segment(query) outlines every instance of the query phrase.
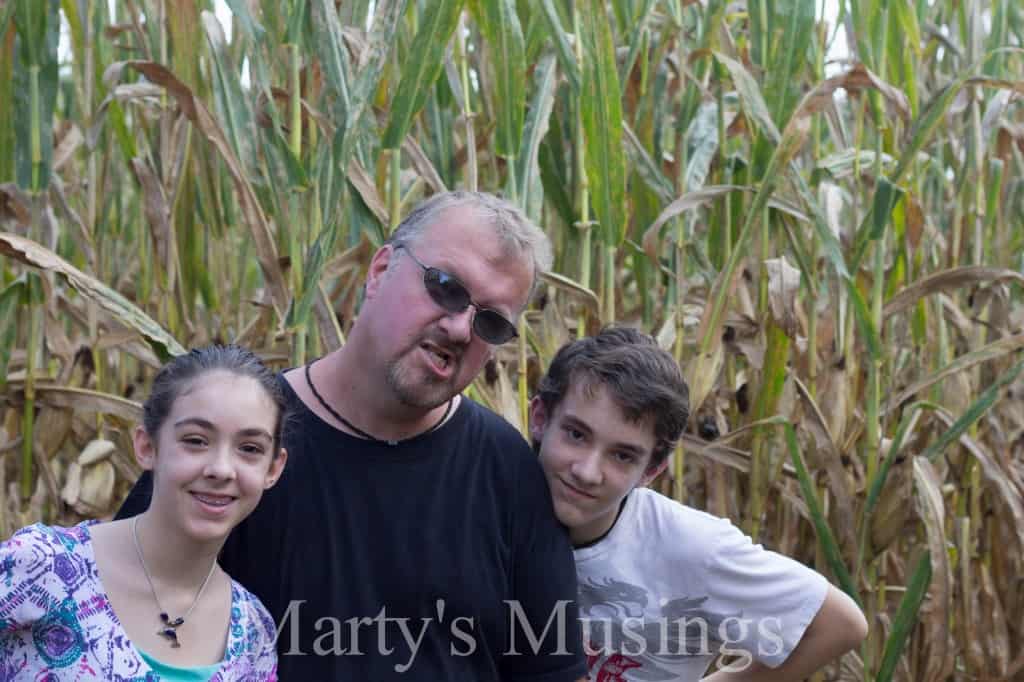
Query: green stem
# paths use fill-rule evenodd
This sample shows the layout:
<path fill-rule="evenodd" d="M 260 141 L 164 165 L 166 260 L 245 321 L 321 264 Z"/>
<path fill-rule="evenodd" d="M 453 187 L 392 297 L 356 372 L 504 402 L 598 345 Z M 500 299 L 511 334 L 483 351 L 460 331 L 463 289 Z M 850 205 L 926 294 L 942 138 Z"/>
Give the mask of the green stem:
<path fill-rule="evenodd" d="M 31 126 L 30 130 L 31 178 L 31 188 L 33 193 L 38 193 L 41 188 L 42 147 L 41 138 L 41 108 L 39 86 L 39 78 L 40 66 L 32 65 L 29 69 L 30 91 L 30 108 Z"/>
<path fill-rule="evenodd" d="M 517 178 L 517 174 L 515 170 L 516 166 L 516 156 L 510 156 L 506 158 L 506 166 L 508 179 L 509 199 L 513 204 L 519 204 L 519 191 Z"/>
<path fill-rule="evenodd" d="M 616 275 L 615 260 L 617 249 L 614 245 L 605 245 L 604 279 L 605 283 L 603 300 L 604 306 L 603 318 L 606 323 L 610 323 L 616 319 L 615 314 Z"/>
<path fill-rule="evenodd" d="M 589 185 L 585 165 L 585 141 L 580 100 L 577 100 L 574 135 L 575 139 L 576 165 L 574 174 L 576 182 L 579 211 L 579 221 L 577 226 L 582 232 L 582 239 L 580 271 L 580 283 L 585 287 L 590 287 L 591 269 L 592 233 L 589 212 Z M 577 324 L 577 335 L 580 339 L 586 335 L 586 313 L 581 309 Z M 575 43 L 575 54 L 581 74 L 584 66 L 582 44 L 578 39 Z M 580 35 L 580 21 L 578 5 L 573 3 L 573 24 L 576 37 Z"/>
<path fill-rule="evenodd" d="M 468 60 L 466 55 L 465 36 L 465 13 L 460 16 L 457 32 L 457 53 L 456 58 L 459 65 L 460 78 L 463 95 L 463 118 L 465 122 L 466 132 L 467 165 L 466 180 L 469 191 L 477 191 L 478 185 L 478 168 L 476 152 L 475 133 L 473 121 L 473 112 L 470 100 L 471 91 L 470 86 Z"/>
<path fill-rule="evenodd" d="M 300 47 L 297 43 L 288 45 L 290 58 L 290 71 L 291 89 L 289 101 L 290 107 L 290 132 L 289 147 L 297 162 L 301 157 L 302 127 L 301 104 L 301 60 Z"/>
<path fill-rule="evenodd" d="M 401 148 L 397 147 L 391 151 L 389 171 L 390 169 L 389 195 L 389 218 L 390 222 L 389 233 L 394 231 L 397 227 L 400 221 L 401 191 L 400 185 L 401 173 Z"/>
<path fill-rule="evenodd" d="M 22 500 L 26 503 L 33 493 L 34 451 L 34 425 L 36 392 L 35 385 L 35 376 L 37 355 L 42 341 L 41 332 L 43 307 L 41 303 L 35 303 L 36 296 L 32 289 L 39 286 L 35 277 L 29 277 L 29 300 L 33 301 L 29 315 L 30 320 L 29 337 L 26 355 L 25 402 L 22 417 L 22 455 L 20 484 Z"/>

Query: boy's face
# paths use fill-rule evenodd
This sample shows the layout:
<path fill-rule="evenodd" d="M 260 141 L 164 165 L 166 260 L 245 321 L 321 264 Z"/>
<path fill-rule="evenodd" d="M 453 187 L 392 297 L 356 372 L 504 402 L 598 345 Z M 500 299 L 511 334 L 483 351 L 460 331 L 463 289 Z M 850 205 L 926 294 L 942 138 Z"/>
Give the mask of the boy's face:
<path fill-rule="evenodd" d="M 635 422 L 628 419 L 605 386 L 599 385 L 586 392 L 578 382 L 572 384 L 563 399 L 550 413 L 538 397 L 531 402 L 530 427 L 532 439 L 539 444 L 540 459 L 551 491 L 555 512 L 559 520 L 569 528 L 571 541 L 577 546 L 602 536 L 614 524 L 621 501 L 635 487 L 649 483 L 665 466 L 649 468 L 652 451 L 656 443 L 652 421 L 648 418 Z"/>

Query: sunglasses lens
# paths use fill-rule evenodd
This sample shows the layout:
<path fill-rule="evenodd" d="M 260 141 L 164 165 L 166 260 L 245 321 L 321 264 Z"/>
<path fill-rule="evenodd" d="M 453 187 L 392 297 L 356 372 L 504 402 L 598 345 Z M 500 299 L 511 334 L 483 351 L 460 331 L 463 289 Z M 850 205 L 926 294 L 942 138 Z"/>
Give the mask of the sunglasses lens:
<path fill-rule="evenodd" d="M 451 313 L 460 313 L 471 304 L 471 298 L 468 291 L 456 278 L 441 270 L 431 267 L 424 267 L 424 285 L 431 298 L 438 306 Z M 478 337 L 489 344 L 500 345 L 517 336 L 516 328 L 510 321 L 495 311 L 484 308 L 477 310 L 473 317 L 473 328 Z"/>
<path fill-rule="evenodd" d="M 424 273 L 424 284 L 428 293 L 437 304 L 448 312 L 457 313 L 465 309 L 470 303 L 470 297 L 467 291 L 461 283 L 449 274 L 435 268 L 427 268 Z"/>
<path fill-rule="evenodd" d="M 487 309 L 480 309 L 475 313 L 473 325 L 474 330 L 479 337 L 486 342 L 495 345 L 500 345 L 514 338 L 517 334 L 515 327 L 511 322 L 495 311 Z"/>

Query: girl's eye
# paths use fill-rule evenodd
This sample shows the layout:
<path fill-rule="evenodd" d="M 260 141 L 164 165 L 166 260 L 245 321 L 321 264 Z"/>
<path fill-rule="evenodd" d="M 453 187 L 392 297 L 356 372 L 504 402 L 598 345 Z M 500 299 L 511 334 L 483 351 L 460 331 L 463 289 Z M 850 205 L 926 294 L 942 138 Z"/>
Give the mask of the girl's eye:
<path fill-rule="evenodd" d="M 263 446 L 253 443 L 244 443 L 239 448 L 243 453 L 253 455 L 261 455 L 264 451 Z"/>

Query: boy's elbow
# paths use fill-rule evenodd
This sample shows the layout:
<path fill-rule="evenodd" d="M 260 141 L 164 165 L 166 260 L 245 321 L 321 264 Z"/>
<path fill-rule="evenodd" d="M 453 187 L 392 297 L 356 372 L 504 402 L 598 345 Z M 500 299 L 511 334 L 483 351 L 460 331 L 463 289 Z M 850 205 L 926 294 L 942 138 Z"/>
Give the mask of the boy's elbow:
<path fill-rule="evenodd" d="M 841 639 L 841 648 L 844 653 L 857 647 L 865 640 L 868 634 L 868 624 L 863 612 L 853 599 L 833 586 L 830 586 L 830 592 L 825 601 L 829 606 L 829 620 L 828 629 Z"/>
<path fill-rule="evenodd" d="M 868 624 L 865 616 L 861 610 L 854 604 L 853 613 L 850 614 L 848 626 L 848 631 L 847 650 L 853 649 L 861 645 L 868 635 Z"/>

